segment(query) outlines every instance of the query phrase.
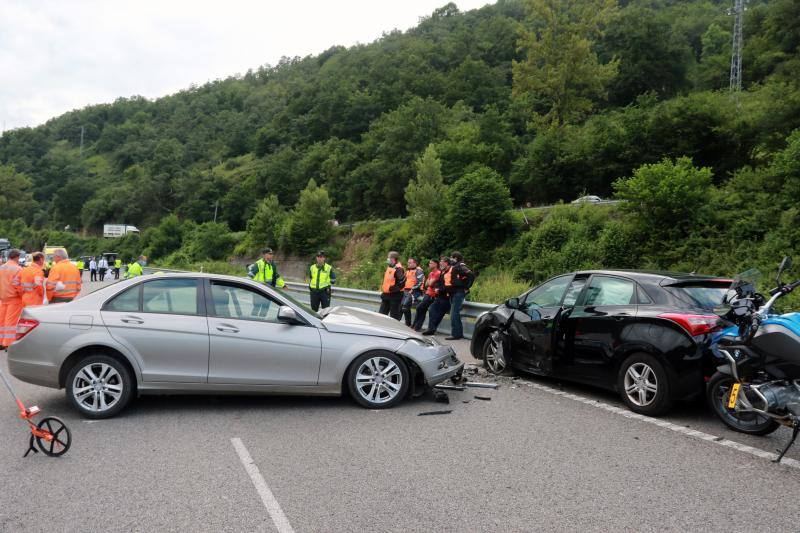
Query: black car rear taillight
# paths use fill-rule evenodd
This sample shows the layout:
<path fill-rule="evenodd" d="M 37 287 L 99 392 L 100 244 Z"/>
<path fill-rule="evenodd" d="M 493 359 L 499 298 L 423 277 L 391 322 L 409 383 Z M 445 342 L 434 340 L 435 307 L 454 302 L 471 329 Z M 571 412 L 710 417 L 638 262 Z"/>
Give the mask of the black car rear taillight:
<path fill-rule="evenodd" d="M 673 321 L 678 324 L 692 336 L 696 336 L 706 334 L 715 330 L 719 325 L 720 320 L 718 316 L 714 315 L 703 315 L 684 313 L 664 313 L 657 316 Z"/>

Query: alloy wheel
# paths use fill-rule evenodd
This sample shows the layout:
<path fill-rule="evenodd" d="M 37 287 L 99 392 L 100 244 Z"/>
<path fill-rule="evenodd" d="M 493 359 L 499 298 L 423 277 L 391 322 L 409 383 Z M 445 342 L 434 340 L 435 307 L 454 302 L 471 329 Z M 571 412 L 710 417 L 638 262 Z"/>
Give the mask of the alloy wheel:
<path fill-rule="evenodd" d="M 72 390 L 73 397 L 78 405 L 85 410 L 93 412 L 101 412 L 109 410 L 117 404 L 122 396 L 124 385 L 119 372 L 111 366 L 105 363 L 92 363 L 85 366 L 78 371 L 73 381 Z"/>
<path fill-rule="evenodd" d="M 658 390 L 658 384 L 655 372 L 648 364 L 641 362 L 637 362 L 630 365 L 625 373 L 624 382 L 625 393 L 630 401 L 635 405 L 643 407 L 649 405 L 655 400 Z"/>
<path fill-rule="evenodd" d="M 397 364 L 389 358 L 377 356 L 365 360 L 359 367 L 355 377 L 356 388 L 361 397 L 373 404 L 382 404 L 395 399 L 402 389 L 403 379 L 401 370 Z"/>
<path fill-rule="evenodd" d="M 506 369 L 506 361 L 503 342 L 499 332 L 493 332 L 488 338 L 484 356 L 485 363 L 489 370 L 494 374 L 500 374 Z"/>

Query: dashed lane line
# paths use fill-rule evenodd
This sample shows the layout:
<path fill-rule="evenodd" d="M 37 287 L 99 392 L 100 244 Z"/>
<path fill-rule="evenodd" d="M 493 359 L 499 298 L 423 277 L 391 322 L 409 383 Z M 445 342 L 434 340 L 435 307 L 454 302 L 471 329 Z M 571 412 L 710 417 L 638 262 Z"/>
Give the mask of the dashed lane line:
<path fill-rule="evenodd" d="M 261 499 L 275 526 L 279 533 L 294 533 L 293 529 L 274 495 L 268 486 L 245 446 L 240 438 L 232 438 L 231 442 L 238 455 L 240 460 L 253 483 Z"/>
<path fill-rule="evenodd" d="M 660 419 L 643 415 L 618 407 L 536 383 L 528 382 L 531 387 L 551 394 L 563 397 L 628 418 L 637 420 L 673 431 L 678 433 L 733 449 L 744 453 L 764 459 L 773 460 L 777 458 L 777 454 L 707 433 L 685 427 Z M 800 470 L 800 461 L 790 458 L 784 457 L 779 464 Z"/>

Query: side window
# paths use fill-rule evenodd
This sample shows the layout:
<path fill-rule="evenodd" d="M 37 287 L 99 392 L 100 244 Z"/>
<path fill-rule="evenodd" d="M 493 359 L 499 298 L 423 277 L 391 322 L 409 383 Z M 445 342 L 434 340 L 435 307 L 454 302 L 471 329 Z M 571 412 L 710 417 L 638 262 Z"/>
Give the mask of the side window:
<path fill-rule="evenodd" d="M 570 284 L 565 295 L 562 305 L 566 307 L 571 307 L 575 305 L 578 298 L 587 282 L 587 278 L 575 278 Z"/>
<path fill-rule="evenodd" d="M 528 307 L 551 307 L 559 305 L 570 280 L 572 276 L 563 276 L 549 281 L 529 292 L 524 301 L 524 305 Z"/>
<path fill-rule="evenodd" d="M 635 302 L 635 285 L 634 281 L 614 277 L 600 276 L 594 276 L 587 290 L 584 306 L 597 306 L 628 305 Z"/>
<path fill-rule="evenodd" d="M 198 315 L 197 294 L 197 280 L 175 278 L 150 281 L 143 284 L 143 312 L 190 315 Z"/>
<path fill-rule="evenodd" d="M 139 305 L 140 285 L 137 285 L 119 294 L 105 304 L 103 310 L 107 311 L 124 312 L 139 312 Z"/>
<path fill-rule="evenodd" d="M 211 281 L 212 307 L 211 314 L 216 317 L 246 320 L 253 320 L 277 323 L 277 316 L 280 304 L 270 299 L 261 293 L 249 288 L 238 285 Z"/>
<path fill-rule="evenodd" d="M 653 302 L 652 300 L 643 288 L 643 287 L 637 285 L 637 295 L 639 304 L 652 304 Z"/>

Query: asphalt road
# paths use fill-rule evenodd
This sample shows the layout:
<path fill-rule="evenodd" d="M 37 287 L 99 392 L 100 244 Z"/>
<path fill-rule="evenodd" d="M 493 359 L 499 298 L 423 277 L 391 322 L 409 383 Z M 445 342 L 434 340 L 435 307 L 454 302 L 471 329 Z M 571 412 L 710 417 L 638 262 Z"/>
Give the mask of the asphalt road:
<path fill-rule="evenodd" d="M 776 465 L 751 453 L 677 431 L 684 427 L 772 452 L 784 437 L 748 438 L 727 431 L 698 403 L 681 405 L 660 423 L 626 416 L 613 395 L 546 379 L 502 379 L 498 390 L 473 389 L 449 392 L 450 405 L 434 403 L 430 397 L 411 400 L 388 412 L 362 409 L 346 398 L 236 397 L 143 397 L 116 419 L 95 422 L 79 419 L 67 406 L 62 392 L 14 382 L 23 398 L 49 414 L 64 418 L 73 431 L 73 448 L 60 460 L 37 456 L 21 459 L 28 438 L 11 399 L 0 403 L 0 531 L 289 531 L 394 531 L 729 530 L 796 531 L 800 513 L 800 463 Z M 232 439 L 239 439 L 253 461 L 244 463 Z M 418 416 L 434 410 L 452 410 L 450 414 Z M 286 522 L 274 520 L 277 505 Z M 800 448 L 791 451 L 789 457 L 800 460 Z M 466 357 L 466 342 L 456 347 Z"/>

